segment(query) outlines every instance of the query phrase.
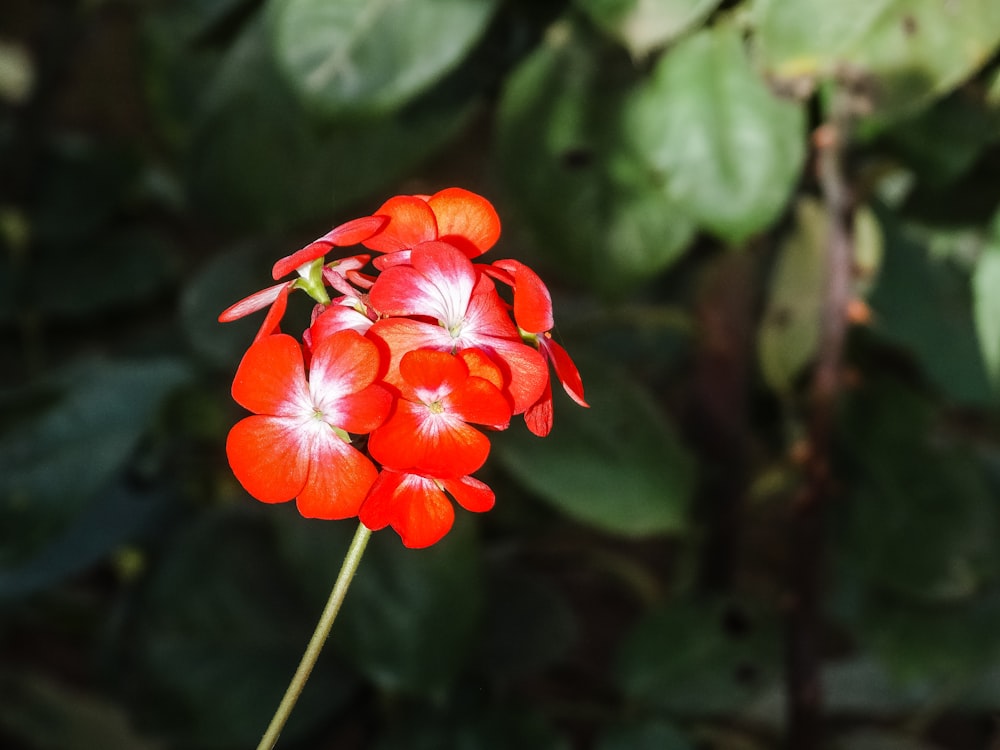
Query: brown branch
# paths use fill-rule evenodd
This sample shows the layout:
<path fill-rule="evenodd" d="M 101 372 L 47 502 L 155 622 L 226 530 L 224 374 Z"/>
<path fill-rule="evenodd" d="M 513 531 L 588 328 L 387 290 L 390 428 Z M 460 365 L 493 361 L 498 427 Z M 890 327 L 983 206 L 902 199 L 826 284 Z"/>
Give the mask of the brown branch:
<path fill-rule="evenodd" d="M 695 309 L 698 331 L 691 396 L 686 415 L 686 432 L 707 464 L 695 506 L 702 509 L 705 534 L 700 570 L 700 587 L 703 591 L 729 592 L 739 565 L 743 507 L 747 490 L 747 405 L 753 348 L 753 309 L 755 301 L 756 255 L 749 247 L 739 252 L 727 252 L 717 258 L 702 279 Z"/>
<path fill-rule="evenodd" d="M 831 447 L 847 324 L 847 312 L 851 297 L 851 270 L 853 255 L 852 206 L 842 167 L 843 142 L 849 124 L 846 113 L 835 111 L 830 121 L 816 130 L 817 170 L 828 218 L 825 285 L 822 313 L 819 349 L 813 377 L 808 430 L 809 451 L 805 469 L 805 483 L 795 499 L 791 518 L 790 589 L 787 629 L 788 747 L 794 750 L 814 750 L 821 745 L 823 704 L 821 678 L 822 656 L 822 616 L 821 611 L 825 550 L 824 515 L 833 491 L 831 481 Z"/>

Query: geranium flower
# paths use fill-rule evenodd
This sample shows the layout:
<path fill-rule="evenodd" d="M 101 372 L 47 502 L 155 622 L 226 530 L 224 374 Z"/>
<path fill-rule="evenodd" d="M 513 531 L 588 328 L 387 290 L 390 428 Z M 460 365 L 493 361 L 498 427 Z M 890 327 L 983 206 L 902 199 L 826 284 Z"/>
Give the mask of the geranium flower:
<path fill-rule="evenodd" d="M 369 453 L 385 467 L 402 471 L 408 470 L 440 478 L 455 478 L 471 474 L 482 466 L 490 450 L 489 439 L 469 423 L 501 428 L 508 424 L 511 414 L 509 405 L 500 390 L 486 378 L 471 375 L 465 359 L 448 353 L 430 350 L 419 350 L 406 353 L 399 362 L 400 394 L 387 421 L 370 435 L 368 445 Z"/>
<path fill-rule="evenodd" d="M 493 507 L 495 500 L 494 492 L 484 483 L 470 476 L 451 479 L 434 478 L 415 473 L 383 470 L 373 486 L 359 513 L 360 521 L 374 531 L 390 526 L 398 533 L 407 548 L 420 548 L 436 544 L 451 528 L 454 521 L 454 508 L 444 493 L 450 494 L 464 509 L 473 512 L 485 512 Z"/>
<path fill-rule="evenodd" d="M 546 362 L 536 349 L 525 344 L 490 279 L 477 271 L 469 259 L 450 244 L 442 242 L 425 242 L 412 250 L 409 263 L 394 265 L 383 270 L 369 292 L 369 303 L 382 318 L 370 329 L 369 336 L 385 344 L 390 356 L 387 381 L 396 384 L 399 360 L 407 352 L 419 349 L 431 349 L 453 353 L 468 349 L 478 349 L 491 358 L 504 372 L 504 391 L 511 401 L 513 414 L 522 413 L 539 399 L 548 379 Z"/>
<path fill-rule="evenodd" d="M 566 351 L 552 339 L 552 303 L 547 287 L 530 268 L 512 259 L 485 265 L 472 262 L 495 244 L 500 234 L 500 220 L 488 199 L 461 188 L 448 188 L 432 195 L 397 196 L 385 202 L 374 214 L 347 222 L 274 264 L 272 274 L 276 280 L 295 274 L 232 305 L 219 318 L 228 322 L 268 307 L 268 312 L 235 377 L 232 396 L 253 413 L 232 427 L 226 449 L 235 475 L 251 495 L 265 502 L 295 501 L 304 516 L 333 519 L 358 515 L 371 530 L 391 525 L 409 547 L 426 546 L 439 540 L 453 524 L 454 509 L 448 495 L 468 510 L 485 511 L 495 502 L 491 489 L 471 475 L 487 460 L 491 442 L 483 430 L 505 430 L 514 414 L 522 414 L 530 431 L 544 437 L 552 428 L 550 365 L 571 398 L 586 407 L 580 375 Z M 299 339 L 278 332 L 292 290 L 304 290 L 315 302 L 310 323 Z M 362 244 L 380 255 L 358 254 L 326 262 L 326 255 L 334 247 Z M 498 295 L 497 283 L 512 289 L 512 305 Z M 351 435 L 368 435 L 359 450 Z"/>
<path fill-rule="evenodd" d="M 515 322 L 525 338 L 535 343 L 547 361 L 551 363 L 566 393 L 580 406 L 589 407 L 584 398 L 583 383 L 576 365 L 563 347 L 553 340 L 550 332 L 554 325 L 551 296 L 545 284 L 532 269 L 515 259 L 495 261 L 489 272 L 513 288 L 513 311 Z M 546 378 L 545 388 L 539 399 L 526 410 L 524 416 L 526 424 L 531 432 L 540 437 L 546 437 L 552 429 L 553 416 L 551 382 Z"/>
<path fill-rule="evenodd" d="M 367 248 L 384 253 L 394 253 L 409 250 L 425 241 L 445 241 L 457 248 L 468 257 L 475 257 L 489 250 L 500 236 L 500 220 L 492 204 L 485 198 L 462 188 L 446 188 L 431 196 L 397 196 L 388 200 L 374 213 L 375 217 L 388 217 L 388 223 L 379 233 L 362 241 Z"/>
<path fill-rule="evenodd" d="M 307 381 L 301 345 L 292 337 L 282 333 L 265 337 L 251 346 L 241 361 L 232 388 L 233 399 L 255 414 L 238 422 L 229 433 L 226 447 L 228 459 L 237 479 L 251 495 L 263 502 L 276 503 L 296 499 L 299 512 L 306 517 L 337 519 L 355 516 L 378 473 L 372 461 L 351 445 L 348 433 L 366 434 L 383 423 L 391 408 L 392 394 L 375 381 L 381 364 L 376 346 L 354 331 L 341 331 L 318 341 L 313 349 Z"/>

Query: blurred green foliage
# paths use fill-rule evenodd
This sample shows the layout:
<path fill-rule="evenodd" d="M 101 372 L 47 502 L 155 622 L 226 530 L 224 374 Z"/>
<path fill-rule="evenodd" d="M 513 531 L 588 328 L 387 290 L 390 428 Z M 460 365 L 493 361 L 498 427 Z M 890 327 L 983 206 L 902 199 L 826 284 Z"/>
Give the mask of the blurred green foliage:
<path fill-rule="evenodd" d="M 590 411 L 557 396 L 554 434 L 542 442 L 517 429 L 498 436 L 484 476 L 497 491 L 498 508 L 481 518 L 462 513 L 452 534 L 431 550 L 406 551 L 390 531 L 375 535 L 327 649 L 281 741 L 281 748 L 766 749 L 780 744 L 787 720 L 783 647 L 797 498 L 809 475 L 803 468 L 813 366 L 821 349 L 831 217 L 815 158 L 834 123 L 853 234 L 852 327 L 843 352 L 843 386 L 830 436 L 834 502 L 824 509 L 819 649 L 828 747 L 869 750 L 987 747 L 999 737 L 990 719 L 1000 707 L 1000 5 L 992 0 L 132 0 L 9 0 L 0 11 L 0 687 L 0 747 L 48 750 L 252 747 L 291 676 L 347 547 L 352 524 L 303 521 L 292 508 L 253 503 L 230 476 L 222 445 L 239 414 L 227 386 L 255 323 L 217 324 L 220 310 L 269 282 L 270 264 L 342 220 L 371 212 L 388 196 L 462 185 L 495 201 L 505 226 L 495 254 L 534 263 L 555 293 L 558 336 L 581 365 Z"/>

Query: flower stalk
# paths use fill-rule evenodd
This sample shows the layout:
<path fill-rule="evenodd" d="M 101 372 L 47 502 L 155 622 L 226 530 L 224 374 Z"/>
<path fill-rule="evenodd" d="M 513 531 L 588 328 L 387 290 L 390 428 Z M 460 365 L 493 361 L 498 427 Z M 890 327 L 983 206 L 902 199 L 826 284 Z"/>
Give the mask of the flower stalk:
<path fill-rule="evenodd" d="M 371 534 L 370 530 L 363 524 L 359 524 L 346 555 L 330 595 L 305 652 L 289 685 L 256 750 L 273 750 L 280 735 L 308 679 L 336 619 L 350 584 L 357 570 Z"/>

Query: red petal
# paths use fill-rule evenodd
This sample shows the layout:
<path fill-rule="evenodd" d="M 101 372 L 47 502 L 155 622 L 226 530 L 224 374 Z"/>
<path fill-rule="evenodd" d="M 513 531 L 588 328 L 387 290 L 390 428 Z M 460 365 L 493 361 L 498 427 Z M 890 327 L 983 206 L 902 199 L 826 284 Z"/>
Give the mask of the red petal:
<path fill-rule="evenodd" d="M 426 242 L 411 251 L 411 265 L 396 265 L 385 269 L 370 290 L 370 303 L 381 315 L 394 316 L 422 315 L 438 320 L 445 327 L 455 327 L 462 323 L 476 284 L 476 274 L 471 262 L 455 248 L 445 243 Z"/>
<path fill-rule="evenodd" d="M 424 433 L 419 436 L 419 441 L 424 447 L 424 455 L 415 468 L 435 477 L 450 478 L 470 474 L 480 469 L 487 459 L 490 449 L 490 440 L 479 431 L 463 422 L 459 422 L 445 425 L 438 423 Z"/>
<path fill-rule="evenodd" d="M 484 274 L 476 284 L 465 315 L 466 324 L 463 328 L 465 337 L 486 336 L 507 338 L 520 342 L 520 335 L 511 319 L 508 306 L 500 297 L 491 279 Z"/>
<path fill-rule="evenodd" d="M 318 341 L 339 331 L 348 330 L 353 330 L 361 334 L 365 334 L 372 324 L 372 320 L 352 307 L 339 304 L 335 302 L 316 318 L 310 329 L 313 340 Z"/>
<path fill-rule="evenodd" d="M 444 486 L 445 490 L 465 509 L 471 512 L 484 512 L 492 509 L 495 503 L 495 494 L 488 485 L 470 476 L 466 476 L 459 479 L 447 479 L 439 480 L 440 484 Z"/>
<path fill-rule="evenodd" d="M 530 333 L 540 333 L 548 331 L 554 326 L 551 297 L 545 284 L 532 269 L 516 260 L 503 260 L 494 264 L 514 274 L 514 293 L 513 304 L 515 321 L 520 328 Z"/>
<path fill-rule="evenodd" d="M 388 223 L 381 232 L 363 242 L 366 247 L 379 252 L 389 253 L 411 248 L 419 243 L 437 239 L 437 225 L 434 213 L 426 202 L 415 196 L 398 196 L 388 200 L 375 212 L 375 216 L 388 218 Z"/>
<path fill-rule="evenodd" d="M 388 389 L 378 384 L 372 384 L 361 392 L 345 396 L 340 402 L 339 407 L 338 426 L 350 433 L 357 434 L 367 434 L 381 425 L 391 411 L 394 397 Z"/>
<path fill-rule="evenodd" d="M 426 406 L 405 401 L 398 401 L 396 410 L 384 425 L 372 432 L 369 439 L 369 451 L 374 458 L 385 466 L 399 470 L 411 469 L 439 477 L 457 477 L 472 473 L 481 467 L 489 454 L 490 444 L 486 436 L 470 426 L 446 415 L 434 414 Z"/>
<path fill-rule="evenodd" d="M 504 429 L 510 424 L 511 408 L 501 392 L 495 385 L 483 379 L 470 377 L 464 384 L 445 399 L 444 405 L 448 413 L 460 417 L 462 421 Z"/>
<path fill-rule="evenodd" d="M 453 525 L 454 517 L 454 508 L 434 481 L 412 474 L 383 471 L 361 509 L 360 517 L 362 522 L 371 529 L 378 529 L 390 524 L 399 534 L 405 546 L 411 548 L 422 548 L 432 545 L 444 537 Z"/>
<path fill-rule="evenodd" d="M 441 490 L 428 488 L 411 490 L 404 486 L 406 490 L 401 499 L 401 507 L 392 528 L 398 532 L 405 547 L 417 549 L 429 547 L 442 539 L 453 526 L 455 514 L 454 507 Z"/>
<path fill-rule="evenodd" d="M 512 274 L 497 265 L 497 263 L 502 263 L 505 261 L 498 261 L 492 265 L 476 264 L 477 269 L 479 269 L 485 274 L 499 281 L 509 287 L 513 288 L 515 282 Z"/>
<path fill-rule="evenodd" d="M 427 411 L 425 406 L 407 401 L 396 401 L 396 407 L 386 422 L 369 435 L 368 450 L 371 456 L 382 465 L 391 469 L 402 470 L 414 468 L 421 462 L 426 451 L 425 442 L 418 437 L 423 424 L 423 418 Z"/>
<path fill-rule="evenodd" d="M 328 426 L 317 422 L 310 447 L 309 474 L 304 487 L 297 497 L 297 508 L 303 517 L 327 519 L 342 519 L 357 515 L 363 501 L 378 475 L 377 469 L 368 458 L 346 443 Z"/>
<path fill-rule="evenodd" d="M 538 437 L 546 437 L 551 430 L 554 416 L 553 403 L 551 385 L 547 383 L 542 397 L 524 413 L 525 423 L 529 430 Z"/>
<path fill-rule="evenodd" d="M 488 381 L 499 389 L 504 387 L 503 375 L 500 369 L 487 354 L 478 349 L 470 348 L 461 351 L 458 355 L 468 367 L 470 376 L 478 377 Z"/>
<path fill-rule="evenodd" d="M 240 421 L 230 430 L 226 445 L 227 456 L 234 475 L 248 493 L 262 502 L 275 503 L 291 500 L 302 490 L 308 475 L 308 459 L 299 438 L 298 421 L 291 418 L 263 416 L 251 416 Z"/>
<path fill-rule="evenodd" d="M 310 370 L 310 390 L 314 404 L 321 408 L 324 402 L 340 398 L 347 394 L 360 391 L 373 383 L 382 367 L 378 347 L 373 343 L 354 330 L 342 330 L 318 340 L 314 339 L 314 347 Z"/>
<path fill-rule="evenodd" d="M 545 336 L 538 339 L 553 364 L 558 377 L 568 395 L 580 406 L 589 407 L 584 398 L 584 390 L 582 379 L 574 362 L 564 348 L 549 337 Z"/>
<path fill-rule="evenodd" d="M 229 307 L 220 314 L 218 320 L 222 322 L 231 322 L 246 316 L 271 304 L 278 298 L 282 291 L 288 287 L 288 283 L 282 283 L 267 288 L 250 295 Z"/>
<path fill-rule="evenodd" d="M 372 256 L 366 254 L 350 256 L 323 266 L 322 274 L 324 282 L 338 291 L 343 295 L 350 298 L 358 297 L 358 290 L 352 285 L 352 281 L 359 281 L 365 290 L 370 287 L 365 275 L 359 272 Z"/>
<path fill-rule="evenodd" d="M 491 203 L 483 197 L 461 188 L 448 188 L 437 193 L 428 200 L 428 205 L 432 208 L 437 221 L 438 239 L 449 242 L 457 247 L 468 257 L 475 257 L 489 250 L 499 238 L 501 229 L 499 217 Z"/>
<path fill-rule="evenodd" d="M 514 414 L 521 414 L 540 398 L 549 379 L 548 366 L 544 358 L 539 351 L 519 341 L 504 339 L 483 337 L 480 345 L 500 367 L 503 372 L 506 386 L 504 390 L 509 393 L 514 405 Z"/>
<path fill-rule="evenodd" d="M 329 232 L 322 239 L 330 241 L 333 245 L 344 247 L 362 243 L 384 229 L 389 221 L 383 216 L 373 215 L 355 219 L 340 225 Z"/>
<path fill-rule="evenodd" d="M 282 285 L 277 298 L 271 306 L 254 339 L 254 342 L 260 341 L 265 337 L 279 332 L 280 323 L 287 309 L 287 301 L 293 286 L 287 283 Z"/>
<path fill-rule="evenodd" d="M 463 360 L 446 352 L 423 349 L 404 353 L 399 366 L 401 377 L 410 388 L 406 389 L 407 397 L 412 393 L 415 399 L 426 403 L 432 400 L 439 400 L 464 384 L 469 376 L 468 368 Z"/>
<path fill-rule="evenodd" d="M 245 354 L 237 370 L 232 387 L 232 396 L 240 405 L 256 413 L 268 415 L 291 415 L 296 416 L 309 412 L 311 407 L 305 380 L 302 350 L 294 338 L 285 334 L 277 334 L 265 338 L 251 345 Z"/>
<path fill-rule="evenodd" d="M 446 413 L 464 421 L 503 429 L 509 424 L 511 408 L 500 389 L 494 383 L 482 378 L 470 377 L 465 358 L 444 352 L 423 349 L 409 352 L 402 357 L 400 364 L 400 374 L 404 384 L 402 391 L 404 398 L 427 404 L 439 402 Z M 499 368 L 492 364 L 491 375 L 500 376 Z M 480 357 L 486 359 L 485 354 L 479 353 Z"/>
<path fill-rule="evenodd" d="M 410 262 L 410 250 L 402 250 L 378 256 L 372 262 L 373 266 L 380 271 L 384 271 L 385 269 L 395 265 L 408 265 Z"/>
<path fill-rule="evenodd" d="M 379 232 L 388 222 L 387 217 L 377 216 L 369 216 L 353 220 L 340 225 L 296 252 L 277 261 L 272 268 L 273 279 L 278 279 L 294 271 L 301 266 L 323 256 L 334 246 L 349 246 L 363 242 Z"/>
<path fill-rule="evenodd" d="M 392 523 L 395 509 L 394 496 L 399 486 L 409 475 L 403 472 L 383 469 L 370 490 L 359 512 L 359 519 L 368 528 L 373 531 L 381 530 Z"/>
<path fill-rule="evenodd" d="M 388 356 L 388 364 L 382 376 L 386 383 L 399 387 L 404 383 L 399 374 L 399 362 L 407 352 L 419 349 L 434 349 L 440 351 L 450 351 L 454 346 L 454 339 L 440 326 L 404 318 L 388 318 L 375 322 L 366 335 L 383 349 L 383 356 Z"/>

